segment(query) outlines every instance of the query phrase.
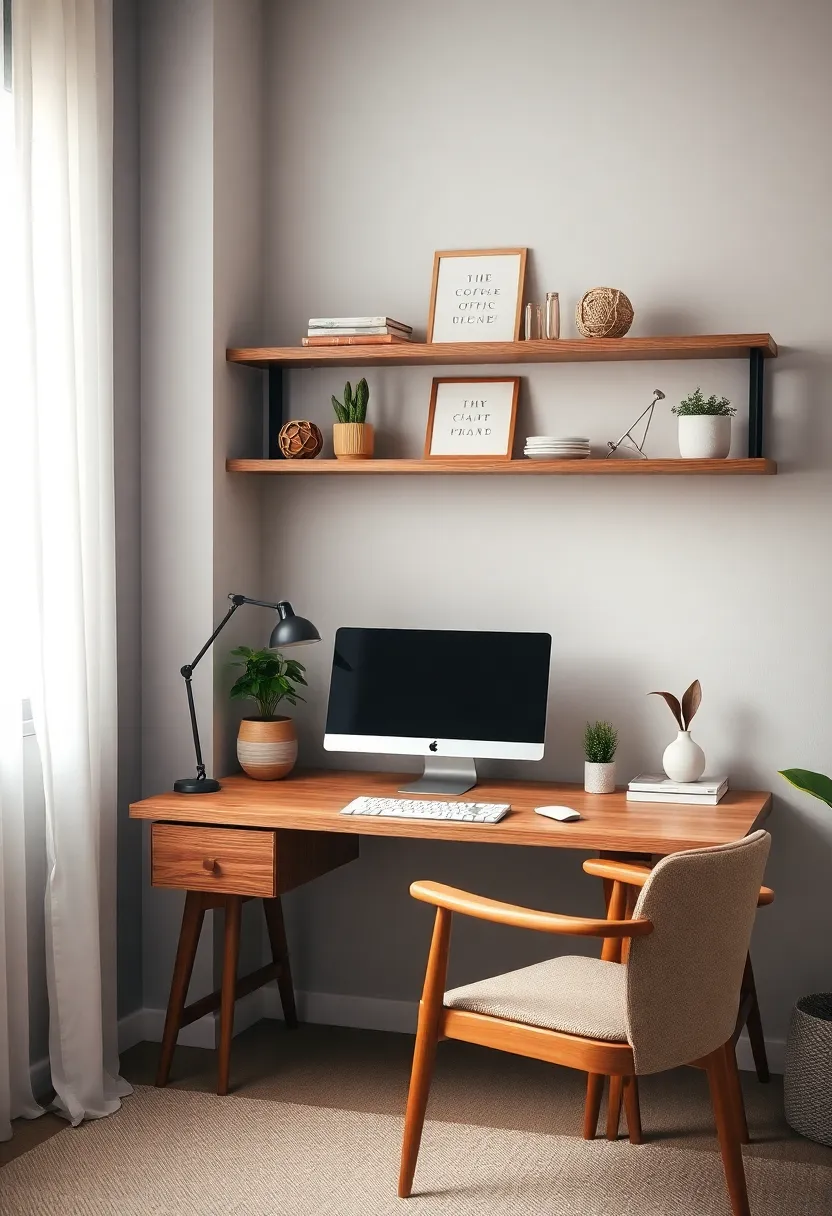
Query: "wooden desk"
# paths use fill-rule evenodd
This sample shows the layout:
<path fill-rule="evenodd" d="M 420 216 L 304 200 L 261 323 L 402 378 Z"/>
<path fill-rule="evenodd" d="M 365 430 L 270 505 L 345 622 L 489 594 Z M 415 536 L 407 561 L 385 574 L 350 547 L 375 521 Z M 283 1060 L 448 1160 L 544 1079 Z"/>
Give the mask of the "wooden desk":
<path fill-rule="evenodd" d="M 228 1091 L 234 1000 L 276 978 L 288 1026 L 296 1024 L 292 983 L 280 901 L 281 894 L 358 857 L 360 835 L 401 837 L 598 851 L 604 855 L 659 855 L 736 840 L 760 826 L 771 811 L 771 794 L 730 791 L 716 807 L 627 802 L 623 789 L 611 795 L 588 795 L 580 786 L 534 782 L 483 781 L 461 799 L 511 803 L 511 811 L 495 825 L 341 816 L 338 811 L 357 795 L 393 796 L 412 775 L 329 770 L 294 773 L 280 782 L 259 782 L 240 774 L 223 779 L 219 792 L 196 796 L 167 793 L 131 805 L 131 817 L 151 820 L 152 885 L 187 891 L 156 1084 L 166 1085 L 179 1028 L 220 1008 L 219 1093 Z M 222 989 L 186 1007 L 185 1001 L 205 910 L 216 907 L 225 908 L 225 946 Z M 262 898 L 273 956 L 273 963 L 237 981 L 241 904 L 249 898 Z M 533 814 L 535 805 L 566 804 L 581 812 L 581 821 L 563 824 Z"/>

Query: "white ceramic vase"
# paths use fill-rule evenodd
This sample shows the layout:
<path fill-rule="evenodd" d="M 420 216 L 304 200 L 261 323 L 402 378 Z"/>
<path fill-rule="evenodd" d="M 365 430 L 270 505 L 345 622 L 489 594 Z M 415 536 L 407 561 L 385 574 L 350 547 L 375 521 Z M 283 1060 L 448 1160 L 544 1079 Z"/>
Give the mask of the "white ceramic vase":
<path fill-rule="evenodd" d="M 605 763 L 596 763 L 585 761 L 585 771 L 584 786 L 585 792 L 596 794 L 606 794 L 615 792 L 615 762 Z"/>
<path fill-rule="evenodd" d="M 663 768 L 668 778 L 675 782 L 684 783 L 697 781 L 705 771 L 706 761 L 704 751 L 692 739 L 689 732 L 680 730 L 675 740 L 668 745 L 663 754 Z"/>
<path fill-rule="evenodd" d="M 683 415 L 678 418 L 678 442 L 681 457 L 693 459 L 715 459 L 728 457 L 731 443 L 731 417 L 719 415 Z"/>

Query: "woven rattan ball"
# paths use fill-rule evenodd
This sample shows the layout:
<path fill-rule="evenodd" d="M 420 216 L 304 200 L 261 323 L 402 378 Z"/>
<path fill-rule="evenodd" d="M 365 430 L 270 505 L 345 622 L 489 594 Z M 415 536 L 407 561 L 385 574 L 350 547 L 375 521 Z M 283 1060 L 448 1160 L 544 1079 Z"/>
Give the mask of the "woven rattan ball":
<path fill-rule="evenodd" d="M 619 290 L 605 287 L 597 287 L 586 292 L 579 302 L 576 309 L 576 324 L 579 331 L 585 338 L 615 338 L 624 336 L 628 331 L 633 321 L 634 315 L 632 304 L 626 295 Z"/>
<path fill-rule="evenodd" d="M 292 420 L 283 425 L 279 433 L 278 440 L 279 447 L 284 457 L 294 459 L 312 459 L 320 453 L 323 445 L 323 437 L 321 431 L 316 424 L 307 420 Z"/>

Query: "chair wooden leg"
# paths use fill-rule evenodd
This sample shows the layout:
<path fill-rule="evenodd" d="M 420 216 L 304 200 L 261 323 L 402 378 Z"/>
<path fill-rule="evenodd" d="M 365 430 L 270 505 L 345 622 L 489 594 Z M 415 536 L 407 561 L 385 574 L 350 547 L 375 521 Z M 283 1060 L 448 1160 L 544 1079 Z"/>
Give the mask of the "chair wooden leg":
<path fill-rule="evenodd" d="M 766 1049 L 754 977 L 750 956 L 747 957 L 743 982 L 743 990 L 749 993 L 751 1000 L 746 1025 L 759 1082 L 767 1083 L 770 1079 L 770 1075 Z"/>
<path fill-rule="evenodd" d="M 220 1034 L 217 1093 L 222 1096 L 228 1093 L 229 1085 L 231 1049 L 233 1034 L 233 1026 L 240 938 L 242 897 L 231 895 L 226 897 L 225 906 L 225 925 L 223 967 L 220 1010 Z"/>
<path fill-rule="evenodd" d="M 643 1144 L 643 1137 L 641 1124 L 638 1079 L 634 1076 L 624 1077 L 623 1099 L 630 1143 L 634 1145 Z"/>
<path fill-rule="evenodd" d="M 437 908 L 433 934 L 419 1014 L 410 1085 L 406 1111 L 398 1187 L 398 1196 L 405 1199 L 411 1195 L 436 1053 L 442 1009 L 450 939 L 451 914 L 447 909 Z"/>
<path fill-rule="evenodd" d="M 589 1073 L 587 1077 L 587 1089 L 585 1103 L 583 1130 L 583 1138 L 587 1140 L 593 1140 L 597 1133 L 597 1127 L 604 1086 L 604 1075 Z"/>
<path fill-rule="evenodd" d="M 281 902 L 279 896 L 272 899 L 264 898 L 263 905 L 273 961 L 278 967 L 277 983 L 286 1026 L 292 1029 L 297 1028 L 298 1024 L 285 928 Z"/>
<path fill-rule="evenodd" d="M 618 1140 L 624 1084 L 624 1078 L 619 1075 L 610 1076 L 606 1130 L 606 1138 L 611 1141 Z"/>
<path fill-rule="evenodd" d="M 181 927 L 165 1021 L 162 1044 L 155 1082 L 157 1087 L 163 1087 L 167 1084 L 199 940 L 204 918 L 205 909 L 201 892 L 188 891 L 186 895 Z"/>
<path fill-rule="evenodd" d="M 734 1216 L 751 1216 L 740 1141 L 737 1129 L 725 1048 L 721 1047 L 703 1061 L 707 1072 L 727 1187 Z"/>
<path fill-rule="evenodd" d="M 750 1140 L 743 1095 L 734 1045 L 732 1041 L 725 1045 L 726 1069 L 731 1095 L 736 1132 L 742 1144 L 748 1144 Z"/>

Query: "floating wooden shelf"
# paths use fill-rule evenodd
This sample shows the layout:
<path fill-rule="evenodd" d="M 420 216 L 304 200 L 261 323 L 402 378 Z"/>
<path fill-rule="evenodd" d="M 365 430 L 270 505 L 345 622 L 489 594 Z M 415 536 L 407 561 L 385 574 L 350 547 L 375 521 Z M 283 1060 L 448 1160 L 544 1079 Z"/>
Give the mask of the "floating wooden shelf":
<path fill-rule="evenodd" d="M 386 346 L 266 347 L 228 349 L 227 361 L 259 368 L 312 368 L 326 366 L 385 366 L 544 363 L 748 358 L 756 350 L 765 358 L 777 356 L 777 347 L 770 334 L 731 334 L 721 335 L 646 337 L 611 339 L 571 339 L 484 343 L 405 343 Z"/>
<path fill-rule="evenodd" d="M 605 459 L 535 461 L 521 458 L 501 463 L 490 463 L 474 460 L 373 459 L 352 461 L 329 459 L 296 460 L 288 459 L 229 459 L 225 465 L 229 472 L 296 476 L 313 475 L 426 475 L 449 474 L 498 475 L 578 475 L 638 476 L 651 475 L 774 475 L 777 471 L 776 461 L 763 458 L 716 459 L 712 460 L 611 458 Z"/>

